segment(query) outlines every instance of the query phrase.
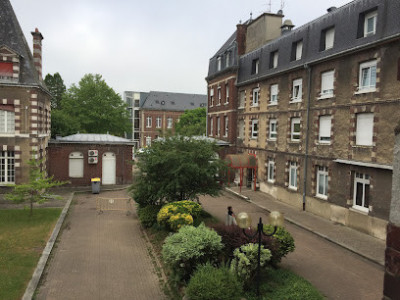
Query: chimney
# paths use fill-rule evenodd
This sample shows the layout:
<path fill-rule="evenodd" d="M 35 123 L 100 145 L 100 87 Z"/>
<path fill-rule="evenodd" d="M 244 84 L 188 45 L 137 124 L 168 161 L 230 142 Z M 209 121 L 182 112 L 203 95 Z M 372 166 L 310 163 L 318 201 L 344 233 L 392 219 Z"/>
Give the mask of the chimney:
<path fill-rule="evenodd" d="M 39 76 L 39 80 L 43 81 L 42 74 L 42 43 L 43 37 L 41 33 L 39 32 L 38 28 L 35 28 L 35 31 L 31 33 L 33 37 L 33 54 L 34 64 Z"/>
<path fill-rule="evenodd" d="M 239 56 L 244 54 L 246 50 L 246 39 L 247 25 L 245 24 L 238 24 L 237 27 L 236 39 L 238 47 L 238 54 Z"/>
<path fill-rule="evenodd" d="M 294 25 L 293 25 L 291 20 L 287 19 L 287 21 L 286 19 L 281 27 L 281 34 L 283 35 L 293 30 Z"/>

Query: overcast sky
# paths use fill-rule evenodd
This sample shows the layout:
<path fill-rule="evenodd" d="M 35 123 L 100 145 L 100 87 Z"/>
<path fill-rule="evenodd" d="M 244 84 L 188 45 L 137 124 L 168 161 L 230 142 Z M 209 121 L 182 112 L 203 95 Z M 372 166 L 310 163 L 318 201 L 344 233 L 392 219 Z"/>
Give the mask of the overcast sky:
<path fill-rule="evenodd" d="M 206 80 L 209 60 L 235 30 L 238 22 L 248 20 L 251 11 L 254 18 L 269 10 L 269 0 L 140 0 L 10 0 L 29 45 L 32 47 L 32 38 L 30 32 L 37 27 L 43 35 L 43 75 L 59 72 L 68 88 L 73 83 L 77 83 L 86 73 L 99 73 L 114 90 L 122 95 L 123 91 L 130 90 L 147 92 L 151 90 L 161 91 L 206 94 Z M 340 7 L 351 0 L 285 0 L 283 10 L 286 19 L 290 19 L 298 27 L 326 13 L 326 9 L 332 6 Z M 271 0 L 271 12 L 276 13 L 281 7 L 281 0 Z"/>

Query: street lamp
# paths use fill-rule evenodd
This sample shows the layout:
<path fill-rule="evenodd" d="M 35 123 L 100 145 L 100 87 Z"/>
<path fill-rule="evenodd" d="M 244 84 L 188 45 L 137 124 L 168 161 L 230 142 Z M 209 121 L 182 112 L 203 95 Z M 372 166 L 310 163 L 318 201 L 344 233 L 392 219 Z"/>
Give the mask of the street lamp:
<path fill-rule="evenodd" d="M 237 225 L 243 229 L 244 235 L 251 239 L 258 235 L 258 249 L 257 272 L 257 279 L 256 286 L 257 296 L 261 295 L 259 290 L 260 282 L 260 268 L 261 246 L 261 241 L 262 235 L 267 236 L 272 236 L 276 233 L 278 226 L 282 227 L 284 223 L 284 217 L 280 212 L 276 211 L 271 211 L 269 217 L 269 224 L 275 227 L 272 233 L 264 233 L 263 228 L 262 218 L 260 216 L 259 221 L 257 227 L 257 231 L 252 235 L 247 234 L 245 230 L 251 226 L 252 221 L 250 216 L 246 212 L 242 212 L 237 215 Z"/>

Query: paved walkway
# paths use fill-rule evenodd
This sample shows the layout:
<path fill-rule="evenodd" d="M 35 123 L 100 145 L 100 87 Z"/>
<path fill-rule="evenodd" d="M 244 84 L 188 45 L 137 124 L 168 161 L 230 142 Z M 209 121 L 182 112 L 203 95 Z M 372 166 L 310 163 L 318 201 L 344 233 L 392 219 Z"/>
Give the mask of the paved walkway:
<path fill-rule="evenodd" d="M 286 229 L 295 237 L 296 250 L 283 259 L 281 266 L 292 270 L 309 281 L 329 299 L 369 299 L 374 300 L 382 298 L 383 280 L 383 267 L 379 264 L 383 262 L 385 243 L 380 240 L 326 220 L 277 201 L 262 192 L 246 191 L 241 190 L 243 194 L 250 198 L 249 202 L 232 194 L 225 192 L 219 197 L 215 198 L 207 196 L 201 197 L 200 201 L 205 209 L 224 222 L 228 206 L 232 206 L 236 214 L 242 211 L 248 212 L 252 218 L 254 227 L 259 217 L 263 218 L 264 224 L 267 220 L 268 211 L 277 210 L 284 213 L 286 220 Z M 361 257 L 353 252 L 362 253 Z M 367 260 L 362 257 L 370 256 Z M 349 247 L 353 251 L 348 251 Z"/>
<path fill-rule="evenodd" d="M 137 215 L 132 206 L 128 215 L 126 210 L 118 211 L 105 211 L 99 215 L 96 209 L 96 196 L 114 199 L 128 197 L 125 191 L 114 191 L 112 192 L 103 192 L 99 195 L 85 194 L 76 195 L 64 224 L 64 229 L 58 243 L 53 251 L 53 257 L 50 261 L 44 280 L 39 288 L 36 299 L 135 299 L 139 300 L 156 299 L 165 299 L 160 286 L 158 277 L 155 272 L 153 264 L 148 254 L 148 245 L 141 232 Z"/>

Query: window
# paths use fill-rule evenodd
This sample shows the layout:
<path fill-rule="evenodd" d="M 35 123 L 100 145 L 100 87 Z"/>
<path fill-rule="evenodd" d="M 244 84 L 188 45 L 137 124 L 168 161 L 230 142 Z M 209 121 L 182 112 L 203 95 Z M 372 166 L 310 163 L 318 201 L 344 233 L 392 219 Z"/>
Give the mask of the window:
<path fill-rule="evenodd" d="M 303 42 L 304 41 L 298 41 L 296 44 L 295 56 L 295 60 L 300 60 L 302 58 Z"/>
<path fill-rule="evenodd" d="M 278 84 L 274 84 L 270 86 L 270 104 L 277 104 L 278 100 Z"/>
<path fill-rule="evenodd" d="M 251 74 L 258 74 L 259 72 L 259 59 L 254 59 L 252 62 L 252 67 Z"/>
<path fill-rule="evenodd" d="M 173 120 L 170 116 L 168 119 L 167 117 L 167 128 L 170 129 L 173 127 Z"/>
<path fill-rule="evenodd" d="M 253 106 L 258 106 L 259 100 L 259 90 L 260 90 L 259 88 L 255 88 L 254 90 L 253 88 Z"/>
<path fill-rule="evenodd" d="M 270 159 L 269 160 L 267 166 L 267 181 L 271 183 L 274 183 L 275 181 L 275 164 L 274 160 Z"/>
<path fill-rule="evenodd" d="M 213 134 L 213 126 L 214 128 L 213 124 L 214 126 L 213 122 L 213 118 L 211 116 L 210 121 L 210 136 L 214 135 Z"/>
<path fill-rule="evenodd" d="M 291 141 L 300 141 L 300 118 L 295 117 L 297 118 L 291 118 Z"/>
<path fill-rule="evenodd" d="M 355 171 L 354 177 L 354 181 L 353 202 L 353 208 L 366 212 L 370 211 L 369 210 L 369 198 L 370 184 L 370 180 L 369 175 L 356 172 Z"/>
<path fill-rule="evenodd" d="M 297 190 L 297 163 L 295 162 L 290 162 L 289 169 L 289 188 L 292 189 Z"/>
<path fill-rule="evenodd" d="M 220 117 L 217 117 L 216 121 L 217 123 L 217 136 L 220 136 Z"/>
<path fill-rule="evenodd" d="M 275 52 L 271 52 L 270 59 L 270 66 L 271 70 L 273 68 L 277 68 L 278 64 L 278 60 L 279 54 L 278 56 L 278 51 L 273 51 Z"/>
<path fill-rule="evenodd" d="M 0 110 L 0 133 L 14 133 L 15 131 L 15 113 L 10 111 Z"/>
<path fill-rule="evenodd" d="M 244 120 L 239 120 L 238 125 L 238 137 L 242 139 L 244 139 L 245 126 L 244 125 Z"/>
<path fill-rule="evenodd" d="M 276 140 L 277 138 L 277 120 L 275 119 L 271 119 L 269 122 L 269 139 L 272 140 Z"/>
<path fill-rule="evenodd" d="M 256 139 L 258 136 L 258 120 L 252 120 L 251 136 L 252 139 Z"/>
<path fill-rule="evenodd" d="M 210 90 L 210 105 L 211 107 L 214 106 L 214 90 L 212 87 Z"/>
<path fill-rule="evenodd" d="M 239 94 L 239 108 L 244 108 L 245 104 L 245 91 L 240 91 Z"/>
<path fill-rule="evenodd" d="M 225 124 L 224 131 L 224 136 L 226 137 L 228 136 L 229 126 L 228 128 L 229 122 L 228 116 L 225 116 L 224 119 L 224 126 Z"/>
<path fill-rule="evenodd" d="M 230 52 L 228 52 L 226 53 L 226 57 L 225 64 L 226 62 L 225 66 L 228 67 L 229 67 L 230 59 Z"/>
<path fill-rule="evenodd" d="M 217 71 L 220 71 L 221 69 L 221 58 L 219 55 L 217 58 Z"/>
<path fill-rule="evenodd" d="M 322 31 L 321 35 L 321 39 L 320 50 L 321 51 L 327 50 L 333 48 L 334 43 L 335 31 L 334 27 L 332 27 Z"/>
<path fill-rule="evenodd" d="M 373 127 L 374 117 L 373 113 L 360 113 L 362 114 L 357 114 L 356 135 L 356 145 L 363 146 L 372 146 L 373 144 Z"/>
<path fill-rule="evenodd" d="M 152 117 L 149 116 L 145 119 L 147 120 L 146 125 L 147 128 L 151 128 L 152 126 Z"/>
<path fill-rule="evenodd" d="M 227 83 L 225 86 L 225 91 L 226 99 L 225 103 L 229 103 L 229 86 Z"/>
<path fill-rule="evenodd" d="M 376 32 L 377 15 L 377 11 L 372 11 L 364 16 L 364 37 L 371 35 L 374 35 Z"/>
<path fill-rule="evenodd" d="M 334 86 L 334 71 L 332 70 L 333 71 L 328 71 L 321 74 L 321 95 L 320 93 L 321 98 L 328 98 L 333 96 Z"/>
<path fill-rule="evenodd" d="M 84 174 L 84 158 L 83 153 L 79 152 L 71 152 L 69 156 L 69 177 L 72 178 L 83 178 Z"/>
<path fill-rule="evenodd" d="M 220 105 L 221 103 L 221 87 L 218 87 L 218 91 L 217 89 L 218 95 L 218 100 L 217 105 Z"/>
<path fill-rule="evenodd" d="M 292 99 L 292 102 L 300 102 L 302 99 L 302 79 L 300 78 L 293 81 L 293 83 Z"/>
<path fill-rule="evenodd" d="M 12 151 L 1 151 L 0 154 L 0 183 L 11 184 L 11 183 L 15 183 L 15 165 L 14 152 Z"/>
<path fill-rule="evenodd" d="M 359 86 L 358 90 L 361 92 L 372 92 L 376 90 L 376 60 L 372 60 L 374 61 L 370 61 L 363 63 L 360 64 L 359 75 Z"/>
<path fill-rule="evenodd" d="M 329 144 L 331 140 L 331 116 L 320 116 L 319 119 L 319 143 L 327 143 Z"/>
<path fill-rule="evenodd" d="M 327 199 L 328 193 L 328 171 L 327 167 L 319 166 L 317 166 L 317 185 L 316 196 L 321 198 L 323 199 Z"/>
<path fill-rule="evenodd" d="M 0 82 L 8 82 L 13 81 L 13 63 L 11 62 L 0 62 Z"/>
<path fill-rule="evenodd" d="M 162 118 L 161 117 L 157 117 L 156 120 L 156 128 L 161 128 L 162 126 Z"/>
<path fill-rule="evenodd" d="M 146 139 L 146 146 L 151 146 L 151 136 L 147 136 Z"/>

